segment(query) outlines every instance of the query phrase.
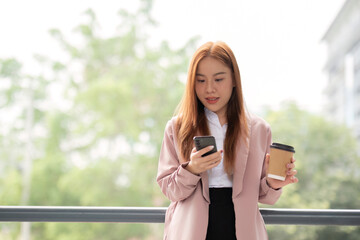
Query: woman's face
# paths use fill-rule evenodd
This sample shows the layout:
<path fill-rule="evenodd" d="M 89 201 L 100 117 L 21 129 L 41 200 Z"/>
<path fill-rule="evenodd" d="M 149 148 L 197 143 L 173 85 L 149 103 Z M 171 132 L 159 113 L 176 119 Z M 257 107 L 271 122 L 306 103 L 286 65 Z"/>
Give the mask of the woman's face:
<path fill-rule="evenodd" d="M 226 115 L 227 105 L 232 93 L 233 88 L 235 85 L 232 77 L 232 73 L 230 68 L 226 65 L 212 57 L 205 57 L 199 62 L 196 74 L 195 84 L 195 88 L 196 94 L 199 99 L 205 107 L 217 114 L 221 122 L 225 123 L 226 119 Z"/>

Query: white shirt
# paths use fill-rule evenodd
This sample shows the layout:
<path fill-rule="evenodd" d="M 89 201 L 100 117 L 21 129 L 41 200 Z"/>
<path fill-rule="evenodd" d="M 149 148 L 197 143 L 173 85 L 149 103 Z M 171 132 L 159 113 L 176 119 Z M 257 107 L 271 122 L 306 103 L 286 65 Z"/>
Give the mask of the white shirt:
<path fill-rule="evenodd" d="M 210 132 L 215 138 L 217 148 L 218 152 L 219 150 L 223 150 L 223 145 L 225 138 L 228 124 L 221 125 L 218 117 L 217 114 L 205 108 L 205 114 L 207 118 Z M 209 178 L 209 188 L 213 188 L 232 187 L 233 183 L 232 182 L 232 176 L 230 179 L 224 170 L 223 159 L 222 157 L 220 164 L 213 168 L 207 171 Z M 223 155 L 224 157 L 224 152 Z"/>

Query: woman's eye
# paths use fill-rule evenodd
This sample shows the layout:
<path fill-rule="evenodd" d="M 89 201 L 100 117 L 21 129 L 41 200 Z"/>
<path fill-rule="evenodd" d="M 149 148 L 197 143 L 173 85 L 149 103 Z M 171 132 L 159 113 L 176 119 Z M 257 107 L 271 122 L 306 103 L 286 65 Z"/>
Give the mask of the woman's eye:
<path fill-rule="evenodd" d="M 202 79 L 197 79 L 197 83 L 198 82 L 202 83 L 206 81 Z"/>
<path fill-rule="evenodd" d="M 222 79 L 216 79 L 214 80 L 218 82 L 224 80 Z"/>

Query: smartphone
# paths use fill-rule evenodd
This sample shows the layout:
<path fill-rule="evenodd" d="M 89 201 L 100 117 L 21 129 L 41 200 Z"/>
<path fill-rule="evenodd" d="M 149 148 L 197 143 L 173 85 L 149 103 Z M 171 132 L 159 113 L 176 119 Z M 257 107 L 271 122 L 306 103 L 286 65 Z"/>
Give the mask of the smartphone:
<path fill-rule="evenodd" d="M 213 153 L 217 152 L 216 142 L 214 137 L 212 136 L 196 136 L 193 138 L 196 149 L 198 151 L 208 146 L 214 146 L 214 148 L 208 152 L 202 155 L 202 157 L 207 156 Z"/>

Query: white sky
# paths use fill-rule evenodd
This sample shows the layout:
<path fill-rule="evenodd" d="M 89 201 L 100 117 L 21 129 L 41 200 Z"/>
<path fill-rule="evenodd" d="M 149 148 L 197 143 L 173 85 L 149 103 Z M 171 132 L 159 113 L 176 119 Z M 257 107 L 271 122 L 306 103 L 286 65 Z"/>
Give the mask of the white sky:
<path fill-rule="evenodd" d="M 265 105 L 276 109 L 283 100 L 295 100 L 302 108 L 315 112 L 319 112 L 324 104 L 323 92 L 326 82 L 326 78 L 322 71 L 326 55 L 325 47 L 321 44 L 320 40 L 345 0 L 273 0 L 185 0 L 179 1 L 155 0 L 153 12 L 153 17 L 158 21 L 159 25 L 151 34 L 153 42 L 164 40 L 168 40 L 173 48 L 181 47 L 187 40 L 196 35 L 202 36 L 199 44 L 209 41 L 221 40 L 226 42 L 234 51 L 238 61 L 242 78 L 244 92 L 248 107 L 255 112 L 260 110 Z M 115 0 L 59 1 L 35 0 L 16 0 L 6 1 L 2 0 L 0 4 L 0 58 L 15 57 L 24 63 L 25 70 L 32 71 L 32 54 L 37 53 L 48 55 L 54 58 L 59 54 L 58 44 L 48 34 L 49 28 L 58 28 L 68 33 L 83 20 L 82 12 L 91 7 L 96 12 L 102 28 L 106 32 L 114 31 L 119 22 L 116 13 L 120 8 L 135 9 L 137 5 L 134 1 Z"/>

